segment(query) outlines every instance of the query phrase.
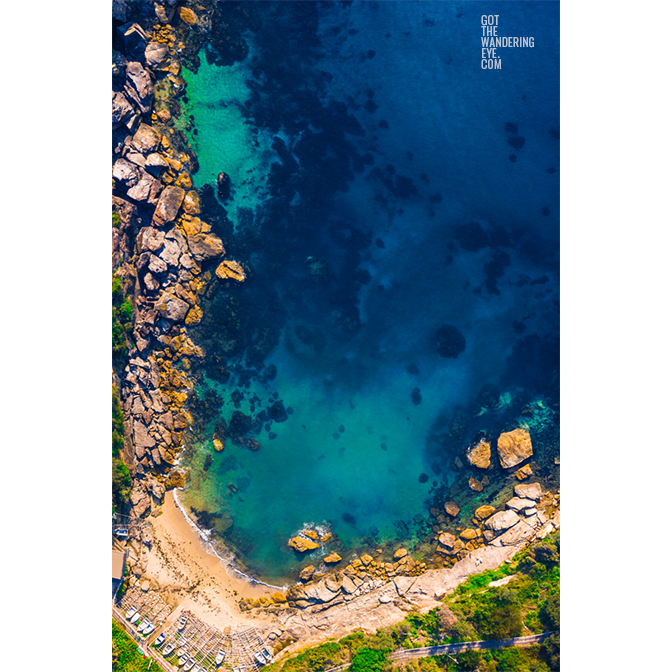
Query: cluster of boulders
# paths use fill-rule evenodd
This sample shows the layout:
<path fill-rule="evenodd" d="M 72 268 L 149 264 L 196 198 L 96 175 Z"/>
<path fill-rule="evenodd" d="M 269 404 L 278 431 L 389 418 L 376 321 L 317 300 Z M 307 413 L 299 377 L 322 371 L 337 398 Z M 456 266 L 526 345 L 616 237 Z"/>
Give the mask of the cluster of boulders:
<path fill-rule="evenodd" d="M 431 512 L 437 519 L 435 540 L 437 540 L 436 555 L 446 557 L 445 565 L 451 565 L 467 556 L 470 552 L 485 544 L 500 546 L 517 545 L 523 541 L 531 539 L 539 528 L 544 526 L 550 520 L 543 509 L 553 504 L 552 497 L 549 493 L 544 494 L 539 483 L 519 484 L 514 485 L 515 496 L 506 501 L 504 510 L 497 511 L 495 507 L 490 505 L 482 505 L 474 511 L 470 527 L 462 527 L 449 531 L 442 528 L 458 515 L 461 509 L 455 502 L 446 502 L 445 507 L 445 516 L 433 508 Z M 540 508 L 539 503 L 546 496 L 545 506 Z"/>
<path fill-rule="evenodd" d="M 520 427 L 512 431 L 501 433 L 497 441 L 497 453 L 501 467 L 505 469 L 510 469 L 525 461 L 533 455 L 532 441 L 528 430 Z M 490 468 L 491 464 L 492 452 L 490 444 L 485 438 L 481 438 L 476 442 L 467 448 L 466 455 L 467 462 L 472 466 L 484 470 Z"/>
<path fill-rule="evenodd" d="M 349 601 L 382 586 L 396 577 L 407 576 L 418 576 L 426 570 L 426 563 L 416 563 L 405 548 L 399 548 L 394 555 L 394 562 L 386 562 L 376 559 L 384 553 L 381 548 L 370 554 L 364 553 L 350 561 L 343 569 L 333 573 L 317 573 L 312 565 L 303 569 L 300 575 L 302 583 L 290 587 L 286 594 L 287 603 L 289 607 L 304 608 L 323 603 L 326 608 Z"/>
<path fill-rule="evenodd" d="M 318 530 L 309 528 L 302 530 L 288 541 L 288 546 L 300 553 L 304 553 L 318 549 L 320 545 L 329 542 L 333 537 L 332 533 L 326 532 L 321 534 Z M 339 562 L 341 556 L 337 556 Z"/>
<path fill-rule="evenodd" d="M 178 8 L 177 0 L 155 2 L 156 17 L 149 33 L 137 23 L 123 24 L 116 30 L 124 51 L 114 53 L 112 122 L 114 147 L 113 180 L 113 207 L 117 217 L 113 235 L 113 266 L 133 300 L 133 346 L 120 389 L 125 416 L 127 456 L 132 457 L 134 481 L 131 497 L 132 515 L 141 516 L 159 505 L 167 488 L 184 485 L 184 476 L 173 469 L 191 416 L 184 410 L 192 385 L 188 376 L 192 360 L 205 355 L 187 335 L 187 327 L 201 321 L 203 314 L 200 302 L 215 274 L 202 266 L 226 254 L 221 240 L 201 218 L 200 194 L 194 189 L 191 175 L 196 159 L 184 145 L 184 138 L 172 128 L 172 113 L 180 109 L 173 98 L 184 86 L 177 55 L 182 46 L 169 23 L 178 10 L 181 22 L 194 26 L 198 19 L 191 9 Z M 237 262 L 226 260 L 215 273 L 223 279 L 243 282 L 246 273 Z M 115 19 L 124 20 L 134 2 L 120 2 L 115 5 Z"/>

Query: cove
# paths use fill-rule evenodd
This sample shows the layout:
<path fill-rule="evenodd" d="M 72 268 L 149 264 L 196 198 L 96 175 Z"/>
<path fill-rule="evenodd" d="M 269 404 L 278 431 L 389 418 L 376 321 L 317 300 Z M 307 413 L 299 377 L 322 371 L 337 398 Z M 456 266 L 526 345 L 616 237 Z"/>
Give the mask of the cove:
<path fill-rule="evenodd" d="M 275 585 L 295 581 L 299 569 L 335 551 L 345 558 L 364 549 L 418 547 L 433 533 L 427 516 L 431 502 L 452 484 L 460 471 L 455 460 L 481 432 L 490 436 L 517 424 L 525 405 L 538 398 L 557 403 L 559 161 L 557 81 L 557 7 L 532 12 L 520 3 L 488 3 L 488 10 L 507 20 L 512 33 L 535 35 L 535 49 L 507 53 L 505 70 L 481 71 L 478 27 L 482 3 L 399 2 L 389 3 L 255 3 L 246 58 L 226 67 L 209 63 L 205 46 L 197 74 L 189 74 L 184 115 L 194 117 L 190 138 L 201 166 L 194 178 L 203 195 L 206 216 L 224 240 L 227 256 L 246 265 L 248 276 L 244 283 L 219 283 L 206 297 L 203 320 L 192 332 L 207 356 L 190 370 L 196 382 L 190 443 L 180 463 L 190 474 L 181 501 L 233 551 L 245 569 Z M 311 554 L 299 555 L 286 544 L 298 531 L 312 527 L 335 536 Z M 464 341 L 442 353 L 436 340 L 444 325 L 455 330 Z M 218 172 L 231 176 L 232 198 L 222 203 L 213 192 Z M 236 436 L 236 412 L 245 415 L 245 431 Z M 213 436 L 224 436 L 224 451 L 214 451 Z"/>

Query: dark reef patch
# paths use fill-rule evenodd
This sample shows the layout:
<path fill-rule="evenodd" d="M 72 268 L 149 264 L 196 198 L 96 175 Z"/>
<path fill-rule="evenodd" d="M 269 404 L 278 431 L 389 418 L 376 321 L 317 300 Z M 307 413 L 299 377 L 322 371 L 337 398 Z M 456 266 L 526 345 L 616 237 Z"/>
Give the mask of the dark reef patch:
<path fill-rule="evenodd" d="M 457 358 L 464 350 L 466 346 L 466 340 L 460 331 L 455 327 L 451 325 L 443 325 L 438 328 L 433 337 L 433 341 L 435 349 L 442 357 L 451 358 Z"/>

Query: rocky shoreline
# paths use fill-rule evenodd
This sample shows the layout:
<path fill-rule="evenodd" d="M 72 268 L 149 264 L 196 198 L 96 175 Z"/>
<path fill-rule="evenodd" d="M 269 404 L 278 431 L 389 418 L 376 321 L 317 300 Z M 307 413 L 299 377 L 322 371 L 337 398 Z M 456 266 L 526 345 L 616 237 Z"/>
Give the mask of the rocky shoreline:
<path fill-rule="evenodd" d="M 179 115 L 177 96 L 184 88 L 179 53 L 186 46 L 178 35 L 187 30 L 199 30 L 199 21 L 194 11 L 171 0 L 153 3 L 115 0 L 113 7 L 116 29 L 112 92 L 113 174 L 113 272 L 133 307 L 133 329 L 128 362 L 122 371 L 115 372 L 125 417 L 125 460 L 133 478 L 129 515 L 139 517 L 158 512 L 167 489 L 184 486 L 184 475 L 175 467 L 191 417 L 184 407 L 194 383 L 188 378 L 191 361 L 204 355 L 188 336 L 187 327 L 198 323 L 203 315 L 200 302 L 210 283 L 225 280 L 243 281 L 245 277 L 235 260 L 223 260 L 225 250 L 222 241 L 201 218 L 200 194 L 193 187 L 191 174 L 198 162 L 186 144 L 186 137 L 174 128 L 173 117 Z"/>

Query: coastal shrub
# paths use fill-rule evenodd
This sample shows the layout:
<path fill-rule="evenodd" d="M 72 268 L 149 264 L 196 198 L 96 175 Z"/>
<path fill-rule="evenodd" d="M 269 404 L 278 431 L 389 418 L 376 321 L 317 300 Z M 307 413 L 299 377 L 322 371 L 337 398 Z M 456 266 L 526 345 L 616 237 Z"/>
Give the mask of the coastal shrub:
<path fill-rule="evenodd" d="M 117 458 L 124 445 L 124 418 L 117 390 L 113 385 L 112 394 L 112 456 Z"/>
<path fill-rule="evenodd" d="M 496 668 L 497 672 L 549 672 L 549 666 L 542 658 L 539 646 L 523 647 L 508 647 L 492 651 L 492 657 L 496 663 Z"/>
<path fill-rule="evenodd" d="M 133 309 L 129 296 L 124 297 L 122 282 L 120 276 L 113 276 L 112 287 L 112 343 L 113 361 L 120 362 L 125 358 L 128 352 L 128 337 L 133 329 L 132 316 Z"/>
<path fill-rule="evenodd" d="M 349 668 L 350 672 L 383 672 L 390 667 L 387 661 L 386 651 L 382 650 L 374 650 L 367 648 L 361 648 L 351 661 Z"/>
<path fill-rule="evenodd" d="M 540 647 L 541 653 L 550 670 L 555 672 L 560 670 L 560 633 L 553 635 L 545 640 Z"/>
<path fill-rule="evenodd" d="M 542 624 L 550 631 L 559 630 L 560 626 L 560 596 L 558 591 L 549 595 L 543 603 L 539 611 L 539 618 Z"/>
<path fill-rule="evenodd" d="M 534 548 L 534 556 L 537 562 L 541 563 L 547 566 L 555 564 L 559 562 L 559 553 L 556 546 L 548 543 L 539 543 Z"/>
<path fill-rule="evenodd" d="M 330 667 L 334 667 L 347 660 L 347 657 L 343 655 L 343 648 L 338 642 L 328 642 L 312 648 L 285 662 L 281 669 L 285 672 L 322 672 Z"/>
<path fill-rule="evenodd" d="M 121 504 L 128 501 L 132 487 L 132 481 L 129 470 L 124 462 L 118 458 L 113 458 L 112 471 L 112 488 L 114 503 Z"/>
<path fill-rule="evenodd" d="M 112 224 L 113 228 L 119 228 L 121 224 L 121 218 L 119 214 L 116 210 L 112 210 Z"/>
<path fill-rule="evenodd" d="M 113 657 L 112 668 L 113 672 L 161 672 L 159 665 L 150 659 L 149 664 L 147 659 L 139 651 L 136 642 L 130 638 L 122 626 L 113 620 L 112 625 L 112 659 Z"/>

